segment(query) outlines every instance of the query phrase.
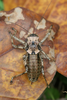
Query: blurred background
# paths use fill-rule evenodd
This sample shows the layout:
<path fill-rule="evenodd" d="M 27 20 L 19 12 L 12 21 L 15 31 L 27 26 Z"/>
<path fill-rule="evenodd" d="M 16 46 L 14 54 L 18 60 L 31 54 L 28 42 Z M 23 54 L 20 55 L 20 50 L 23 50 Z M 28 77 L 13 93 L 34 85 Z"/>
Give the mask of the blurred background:
<path fill-rule="evenodd" d="M 50 83 L 50 87 L 48 90 L 48 87 L 38 99 L 39 100 L 67 100 L 67 94 L 62 92 L 66 90 L 67 90 L 67 78 L 62 75 L 61 74 L 57 72 L 51 84 Z M 31 0 L 0 0 L 0 11 L 4 11 L 2 10 L 7 11 L 8 11 L 18 6 L 27 8 L 33 11 L 36 11 L 34 12 L 41 14 L 39 15 L 43 15 L 43 14 L 46 10 L 44 12 L 44 9 L 47 9 L 48 5 L 45 4 L 48 4 L 48 1 L 52 3 L 51 0 L 46 0 L 40 1 L 42 0 L 35 0 L 37 1 L 33 0 L 32 1 L 32 2 L 31 4 Z M 52 8 L 55 4 L 53 2 Z M 48 16 L 46 13 L 46 18 Z M 55 0 L 52 1 L 55 2 Z"/>

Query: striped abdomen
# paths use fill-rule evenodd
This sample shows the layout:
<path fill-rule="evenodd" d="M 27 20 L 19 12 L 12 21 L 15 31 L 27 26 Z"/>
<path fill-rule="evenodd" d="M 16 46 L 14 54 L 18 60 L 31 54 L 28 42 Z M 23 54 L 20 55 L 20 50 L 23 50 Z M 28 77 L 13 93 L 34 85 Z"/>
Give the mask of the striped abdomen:
<path fill-rule="evenodd" d="M 27 72 L 29 80 L 32 82 L 38 81 L 37 80 L 38 78 L 41 73 L 41 63 L 40 59 L 39 54 L 35 55 L 34 53 L 34 55 L 28 54 L 27 65 L 28 63 L 28 74 Z"/>

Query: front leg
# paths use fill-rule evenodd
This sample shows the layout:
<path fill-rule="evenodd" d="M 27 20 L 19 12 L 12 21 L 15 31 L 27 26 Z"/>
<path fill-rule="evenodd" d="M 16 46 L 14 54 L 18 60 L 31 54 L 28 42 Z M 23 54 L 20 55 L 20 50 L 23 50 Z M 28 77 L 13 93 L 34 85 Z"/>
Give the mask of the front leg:
<path fill-rule="evenodd" d="M 48 32 L 44 38 L 40 41 L 40 45 L 47 39 L 51 32 L 52 26 L 53 25 L 51 25 Z"/>
<path fill-rule="evenodd" d="M 11 41 L 13 44 L 13 38 L 24 45 L 25 47 L 25 42 L 22 40 L 16 37 L 15 35 L 17 32 L 17 30 L 13 28 L 12 29 L 14 32 L 13 36 L 10 30 L 9 33 L 11 37 Z"/>
<path fill-rule="evenodd" d="M 24 49 L 24 47 L 18 45 L 14 45 L 13 39 L 11 35 L 11 42 L 13 47 L 15 48 Z M 12 33 L 10 32 L 9 32 L 10 34 Z"/>

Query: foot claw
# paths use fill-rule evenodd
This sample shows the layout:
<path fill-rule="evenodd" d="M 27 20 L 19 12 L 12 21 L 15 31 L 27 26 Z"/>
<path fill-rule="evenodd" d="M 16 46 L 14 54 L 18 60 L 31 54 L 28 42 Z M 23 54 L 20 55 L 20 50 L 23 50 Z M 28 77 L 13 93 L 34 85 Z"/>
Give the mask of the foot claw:
<path fill-rule="evenodd" d="M 14 30 L 13 26 L 11 29 Z"/>
<path fill-rule="evenodd" d="M 10 30 L 9 32 L 8 30 L 9 34 L 11 34 Z"/>
<path fill-rule="evenodd" d="M 11 84 L 14 82 L 11 80 L 10 83 Z"/>
<path fill-rule="evenodd" d="M 50 88 L 49 84 L 47 87 Z"/>
<path fill-rule="evenodd" d="M 12 27 L 11 27 L 12 30 L 16 32 L 18 31 L 14 28 Z"/>

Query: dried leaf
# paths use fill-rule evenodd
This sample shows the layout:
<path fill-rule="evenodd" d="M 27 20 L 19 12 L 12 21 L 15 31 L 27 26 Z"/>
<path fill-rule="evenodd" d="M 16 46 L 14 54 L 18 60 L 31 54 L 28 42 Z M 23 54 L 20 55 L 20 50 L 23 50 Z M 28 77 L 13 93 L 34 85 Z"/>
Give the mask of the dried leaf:
<path fill-rule="evenodd" d="M 9 0 L 11 1 L 4 0 L 4 6 L 6 11 L 8 11 L 18 6 L 19 7 L 23 7 L 28 9 L 37 13 L 43 14 L 46 10 L 51 1 L 51 0 L 46 1 L 48 0 L 33 0 L 35 1 L 31 0 L 18 0 L 20 1 L 16 0 Z M 55 1 L 56 0 L 52 1 L 55 2 Z M 32 2 L 32 3 L 31 4 L 31 2 Z M 45 6 L 44 7 L 44 5 L 45 5 Z"/>
<path fill-rule="evenodd" d="M 53 25 L 53 28 L 51 32 L 52 36 L 51 34 L 52 38 L 56 33 L 58 30 L 58 25 L 55 24 L 48 21 L 44 19 L 43 19 L 44 21 L 39 24 L 40 27 L 37 29 L 35 29 L 36 24 L 34 23 L 35 21 L 39 22 L 41 18 L 41 16 L 37 15 L 37 14 L 30 11 L 26 9 L 17 7 L 17 8 L 14 9 L 10 11 L 6 12 L 0 12 L 0 37 L 1 35 L 0 40 L 0 96 L 3 96 L 11 98 L 25 99 L 30 100 L 31 97 L 33 100 L 38 97 L 40 96 L 40 95 L 44 90 L 47 86 L 46 87 L 46 83 L 42 75 L 40 75 L 39 79 L 38 77 L 38 81 L 34 82 L 31 86 L 31 84 L 26 74 L 15 79 L 12 85 L 10 85 L 10 81 L 12 76 L 16 75 L 25 71 L 25 69 L 22 58 L 25 53 L 25 51 L 23 50 L 13 49 L 11 45 L 11 39 L 9 34 L 8 31 L 11 30 L 11 27 L 15 27 L 13 28 L 17 29 L 17 37 L 23 39 L 25 41 L 28 34 L 31 34 L 28 32 L 31 32 L 36 33 L 39 37 L 40 40 L 45 36 L 49 29 L 50 25 Z M 55 62 L 50 62 L 46 59 L 44 59 L 44 68 L 45 76 L 49 85 L 51 82 L 56 72 L 56 67 Z M 45 53 L 49 54 L 50 57 L 55 56 L 54 54 L 53 43 L 53 39 L 52 41 L 50 36 L 43 44 L 42 47 L 43 51 L 45 51 Z M 18 42 L 14 41 L 16 45 L 19 44 Z M 24 36 L 21 35 L 24 30 Z M 43 25 L 44 23 L 45 27 L 42 27 Z M 49 45 L 50 47 L 46 46 Z M 19 16 L 21 17 L 18 17 Z M 13 34 L 13 31 L 12 32 Z"/>
<path fill-rule="evenodd" d="M 67 20 L 66 22 L 67 18 L 67 1 L 65 0 L 61 0 L 63 1 L 58 0 L 58 1 L 54 7 L 53 11 L 51 13 L 48 17 L 48 20 L 55 22 L 60 26 L 60 28 L 54 42 L 55 47 L 56 59 L 56 64 L 58 68 L 57 69 L 58 72 L 67 77 L 67 32 L 66 34 L 67 30 Z"/>

